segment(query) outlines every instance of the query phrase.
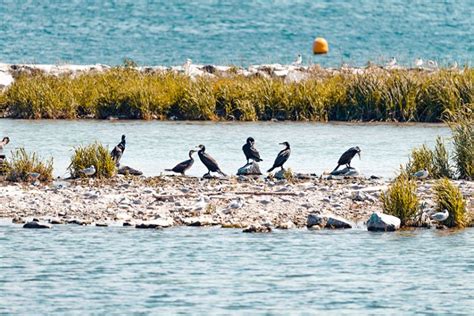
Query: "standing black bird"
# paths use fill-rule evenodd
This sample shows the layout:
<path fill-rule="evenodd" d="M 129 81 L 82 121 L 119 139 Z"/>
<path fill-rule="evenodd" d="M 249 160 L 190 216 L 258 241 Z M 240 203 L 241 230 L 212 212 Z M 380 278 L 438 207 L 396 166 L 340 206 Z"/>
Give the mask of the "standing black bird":
<path fill-rule="evenodd" d="M 284 143 L 280 143 L 280 145 L 284 145 L 286 147 L 282 150 L 281 150 L 277 156 L 273 165 L 267 172 L 272 172 L 275 168 L 280 167 L 281 167 L 282 170 L 284 170 L 283 166 L 285 162 L 289 159 L 291 151 L 290 146 L 291 145 L 287 142 L 282 142 Z"/>
<path fill-rule="evenodd" d="M 174 167 L 171 169 L 165 169 L 165 171 L 171 171 L 176 173 L 180 173 L 185 176 L 185 172 L 189 169 L 190 169 L 193 164 L 194 164 L 194 160 L 192 156 L 193 153 L 197 151 L 195 150 L 190 150 L 189 153 L 189 157 L 190 159 L 184 161 L 178 164 Z"/>
<path fill-rule="evenodd" d="M 126 143 L 126 139 L 125 141 L 126 136 L 124 135 L 122 135 L 121 142 L 115 146 L 113 150 L 111 152 L 112 159 L 114 160 L 117 167 L 120 165 L 120 160 L 125 150 Z"/>
<path fill-rule="evenodd" d="M 257 162 L 263 161 L 260 157 L 260 155 L 256 148 L 254 146 L 255 142 L 254 138 L 250 137 L 248 137 L 245 145 L 243 145 L 242 149 L 246 157 L 247 161 L 247 165 L 249 164 L 249 160 L 251 159 Z"/>
<path fill-rule="evenodd" d="M 360 159 L 360 153 L 361 151 L 359 147 L 357 146 L 349 149 L 345 152 L 343 153 L 339 159 L 337 167 L 333 170 L 333 172 L 337 170 L 342 165 L 346 165 L 349 169 L 353 167 L 350 166 L 351 161 L 356 154 L 358 154 Z"/>
<path fill-rule="evenodd" d="M 196 147 L 200 148 L 199 149 L 198 153 L 199 157 L 203 164 L 207 167 L 208 171 L 208 173 L 204 176 L 208 175 L 209 177 L 211 172 L 216 172 L 222 175 L 222 176 L 226 176 L 226 174 L 221 171 L 215 159 L 212 158 L 209 154 L 205 153 L 205 147 L 204 145 L 200 145 Z"/>

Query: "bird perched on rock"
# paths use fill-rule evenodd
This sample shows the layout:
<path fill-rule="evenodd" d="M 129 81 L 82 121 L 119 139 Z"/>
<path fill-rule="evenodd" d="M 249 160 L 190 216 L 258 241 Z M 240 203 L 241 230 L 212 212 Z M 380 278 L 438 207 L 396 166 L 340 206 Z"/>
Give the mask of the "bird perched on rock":
<path fill-rule="evenodd" d="M 356 154 L 359 155 L 359 159 L 361 157 L 360 154 L 361 151 L 359 147 L 357 146 L 349 149 L 341 155 L 341 156 L 338 161 L 338 165 L 337 166 L 332 172 L 336 171 L 342 165 L 346 165 L 348 169 L 352 168 L 350 165 L 351 162 L 353 158 Z"/>
<path fill-rule="evenodd" d="M 413 177 L 417 178 L 422 180 L 428 178 L 429 174 L 428 170 L 425 168 L 423 169 L 418 171 L 412 174 Z"/>
<path fill-rule="evenodd" d="M 300 66 L 302 63 L 302 55 L 300 54 L 298 54 L 296 59 L 293 63 L 292 65 L 296 66 Z"/>
<path fill-rule="evenodd" d="M 442 222 L 446 220 L 449 216 L 449 213 L 447 209 L 445 209 L 441 212 L 438 212 L 433 214 L 430 216 L 431 220 L 437 221 L 438 222 Z"/>
<path fill-rule="evenodd" d="M 126 142 L 126 136 L 124 135 L 122 135 L 121 142 L 115 146 L 113 150 L 111 152 L 112 159 L 113 159 L 117 167 L 120 165 L 120 160 L 125 150 Z"/>
<path fill-rule="evenodd" d="M 275 168 L 280 167 L 283 171 L 284 169 L 284 167 L 283 166 L 289 158 L 291 153 L 290 144 L 287 142 L 282 142 L 284 143 L 280 143 L 280 145 L 284 145 L 285 147 L 284 149 L 280 151 L 276 158 L 272 167 L 266 172 L 272 172 Z"/>
<path fill-rule="evenodd" d="M 95 175 L 96 171 L 96 169 L 94 165 L 91 165 L 90 167 L 83 169 L 79 171 L 82 175 L 83 174 L 88 177 Z"/>
<path fill-rule="evenodd" d="M 260 155 L 256 148 L 254 147 L 255 143 L 255 142 L 254 138 L 250 137 L 248 137 L 245 145 L 243 145 L 242 149 L 246 157 L 247 161 L 247 165 L 249 164 L 249 160 L 251 159 L 257 162 L 263 161 L 260 157 Z"/>
<path fill-rule="evenodd" d="M 215 159 L 205 152 L 206 149 L 204 145 L 201 144 L 196 147 L 199 148 L 198 153 L 199 158 L 206 167 L 208 169 L 208 173 L 207 173 L 203 176 L 210 176 L 211 171 L 212 172 L 216 172 L 222 175 L 222 176 L 226 176 L 226 174 L 221 171 Z"/>
<path fill-rule="evenodd" d="M 183 69 L 185 74 L 187 75 L 191 74 L 190 73 L 192 62 L 192 60 L 188 58 L 187 60 L 186 58 L 186 62 L 183 65 Z"/>
<path fill-rule="evenodd" d="M 189 159 L 179 163 L 174 167 L 171 169 L 165 169 L 165 171 L 170 171 L 184 175 L 187 170 L 191 168 L 194 163 L 194 158 L 193 160 L 192 154 L 197 151 L 195 150 L 190 150 L 189 153 Z"/>

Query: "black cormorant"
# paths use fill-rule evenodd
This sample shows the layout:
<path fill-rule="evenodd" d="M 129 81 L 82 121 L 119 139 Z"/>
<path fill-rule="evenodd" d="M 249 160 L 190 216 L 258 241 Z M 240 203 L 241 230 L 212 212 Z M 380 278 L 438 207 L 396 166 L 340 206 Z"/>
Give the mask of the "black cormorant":
<path fill-rule="evenodd" d="M 4 148 L 10 141 L 9 137 L 4 137 L 0 143 L 0 159 L 5 159 L 5 155 L 3 153 Z"/>
<path fill-rule="evenodd" d="M 174 167 L 171 169 L 165 169 L 165 171 L 170 171 L 184 175 L 187 170 L 191 168 L 194 163 L 194 158 L 193 160 L 192 154 L 197 151 L 195 150 L 190 150 L 189 153 L 189 157 L 190 159 L 184 161 L 178 164 Z"/>
<path fill-rule="evenodd" d="M 125 150 L 126 142 L 125 138 L 127 137 L 124 135 L 122 135 L 121 142 L 115 146 L 111 153 L 112 158 L 117 166 L 121 165 L 119 164 L 120 160 Z"/>
<path fill-rule="evenodd" d="M 260 157 L 260 155 L 256 148 L 254 146 L 255 142 L 254 138 L 250 137 L 248 137 L 245 145 L 243 145 L 242 149 L 246 157 L 247 161 L 247 165 L 249 164 L 249 160 L 251 159 L 257 162 L 263 161 Z"/>
<path fill-rule="evenodd" d="M 216 161 L 211 156 L 206 153 L 205 152 L 205 147 L 204 145 L 200 145 L 198 146 L 199 150 L 198 153 L 199 157 L 203 164 L 207 167 L 208 171 L 208 173 L 204 176 L 208 175 L 209 176 L 211 172 L 216 172 L 222 175 L 222 176 L 226 176 L 226 174 L 221 171 Z"/>
<path fill-rule="evenodd" d="M 280 167 L 281 167 L 282 170 L 284 170 L 283 166 L 285 162 L 289 159 L 291 151 L 290 146 L 291 145 L 287 142 L 282 142 L 284 143 L 280 143 L 280 145 L 284 145 L 286 147 L 282 150 L 281 150 L 277 156 L 273 165 L 267 172 L 272 172 L 275 168 Z"/>
<path fill-rule="evenodd" d="M 356 154 L 358 154 L 360 159 L 360 153 L 361 151 L 359 147 L 357 146 L 349 149 L 345 152 L 343 153 L 339 159 L 337 167 L 333 170 L 333 172 L 337 170 L 342 165 L 346 165 L 349 169 L 353 167 L 350 166 L 351 161 Z"/>

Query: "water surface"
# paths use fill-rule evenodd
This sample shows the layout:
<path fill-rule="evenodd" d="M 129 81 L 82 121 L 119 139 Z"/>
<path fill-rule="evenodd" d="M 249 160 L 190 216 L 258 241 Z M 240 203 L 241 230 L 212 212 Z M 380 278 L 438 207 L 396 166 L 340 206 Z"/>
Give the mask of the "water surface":
<path fill-rule="evenodd" d="M 158 175 L 164 170 L 187 158 L 188 150 L 202 143 L 207 147 L 207 152 L 216 159 L 225 173 L 234 174 L 246 161 L 241 149 L 247 137 L 251 136 L 256 139 L 256 146 L 264 161 L 260 164 L 263 171 L 269 169 L 281 148 L 279 142 L 288 141 L 292 147 L 291 157 L 285 166 L 296 172 L 315 173 L 319 174 L 334 169 L 341 154 L 347 149 L 353 146 L 359 146 L 362 150 L 362 160 L 355 156 L 352 165 L 358 168 L 366 175 L 393 176 L 401 163 L 406 163 L 412 148 L 424 144 L 433 147 L 437 136 L 450 137 L 450 131 L 446 126 L 439 124 L 362 124 L 340 123 L 264 122 L 241 123 L 237 122 L 171 122 L 149 121 L 77 121 L 43 120 L 37 121 L 0 119 L 0 136 L 7 135 L 11 138 L 10 149 L 21 147 L 38 152 L 44 157 L 54 157 L 55 175 L 64 175 L 69 164 L 73 146 L 85 144 L 98 140 L 111 148 L 118 143 L 122 134 L 127 134 L 127 147 L 121 163 L 143 170 L 146 175 Z M 206 170 L 195 154 L 196 162 L 188 174 L 198 176 L 205 174 Z"/>
<path fill-rule="evenodd" d="M 474 307 L 474 229 L 454 233 L 432 230 L 392 233 L 371 233 L 361 230 L 312 232 L 305 230 L 281 231 L 264 235 L 251 235 L 228 229 L 175 228 L 159 231 L 117 227 L 102 228 L 94 227 L 58 226 L 46 231 L 29 230 L 0 224 L 0 314 L 46 314 L 83 313 L 106 314 L 114 313 L 195 314 L 241 314 L 245 313 L 298 314 L 403 314 L 471 314 Z"/>
<path fill-rule="evenodd" d="M 294 1 L 282 0 L 267 1 L 165 0 L 152 1 L 142 0 L 110 1 L 25 1 L 3 0 L 0 5 L 0 62 L 73 63 L 94 63 L 121 64 L 124 57 L 132 58 L 140 64 L 182 64 L 188 57 L 199 63 L 230 64 L 247 65 L 253 63 L 291 63 L 299 52 L 303 54 L 305 63 L 313 62 L 325 65 L 339 65 L 343 62 L 355 65 L 365 65 L 368 60 L 382 63 L 395 55 L 401 63 L 410 65 L 418 57 L 437 60 L 442 65 L 456 60 L 460 63 L 472 62 L 474 54 L 474 20 L 472 16 L 473 0 L 416 1 L 368 0 L 347 1 L 339 0 L 325 0 L 321 1 L 303 0 Z M 318 36 L 326 37 L 330 44 L 330 55 L 311 57 L 312 40 Z"/>

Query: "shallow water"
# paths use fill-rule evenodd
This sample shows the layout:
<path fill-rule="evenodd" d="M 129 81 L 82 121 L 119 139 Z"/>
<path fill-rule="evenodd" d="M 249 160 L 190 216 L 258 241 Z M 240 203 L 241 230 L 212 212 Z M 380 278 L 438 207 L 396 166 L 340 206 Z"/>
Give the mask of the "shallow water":
<path fill-rule="evenodd" d="M 72 154 L 72 148 L 80 144 L 85 144 L 98 140 L 112 148 L 119 142 L 122 134 L 127 134 L 127 147 L 121 163 L 143 170 L 146 175 L 158 175 L 164 170 L 187 158 L 188 150 L 199 144 L 206 144 L 207 152 L 217 160 L 225 173 L 234 174 L 246 161 L 241 149 L 247 137 L 252 135 L 256 140 L 256 146 L 264 161 L 260 164 L 262 171 L 270 168 L 278 152 L 283 147 L 277 144 L 287 140 L 292 146 L 291 157 L 285 166 L 296 172 L 315 173 L 319 174 L 333 169 L 342 153 L 348 148 L 357 145 L 362 149 L 362 159 L 355 157 L 351 165 L 358 168 L 366 175 L 393 176 L 401 163 L 406 163 L 411 149 L 425 143 L 430 146 L 434 145 L 436 136 L 450 137 L 450 131 L 446 126 L 439 124 L 419 124 L 409 125 L 379 124 L 272 122 L 239 123 L 230 122 L 171 122 L 149 121 L 75 121 L 45 120 L 37 121 L 0 119 L 0 136 L 7 135 L 12 139 L 8 148 L 24 147 L 30 150 L 39 152 L 43 157 L 54 157 L 55 175 L 64 175 Z M 206 170 L 195 154 L 196 162 L 188 174 L 198 176 L 205 174 Z"/>
<path fill-rule="evenodd" d="M 94 227 L 56 226 L 51 230 L 42 231 L 21 229 L 17 226 L 0 225 L 0 313 L 38 314 L 65 313 L 84 314 L 134 313 L 241 314 L 245 312 L 281 314 L 295 313 L 312 314 L 323 312 L 334 314 L 470 314 L 474 306 L 474 229 L 454 233 L 432 230 L 392 233 L 370 233 L 362 230 L 309 232 L 305 230 L 281 231 L 264 235 L 243 234 L 238 230 L 221 229 L 179 228 L 156 231 L 117 227 L 101 228 Z"/>
<path fill-rule="evenodd" d="M 73 63 L 98 63 L 121 64 L 124 57 L 129 57 L 141 64 L 182 64 L 188 57 L 199 63 L 230 64 L 247 65 L 251 63 L 291 63 L 299 52 L 303 54 L 305 63 L 312 62 L 328 65 L 339 65 L 343 62 L 364 66 L 368 59 L 380 63 L 395 55 L 401 63 L 411 65 L 416 58 L 433 59 L 445 64 L 456 60 L 460 63 L 472 62 L 474 53 L 474 39 L 472 11 L 472 0 L 418 1 L 365 0 L 353 1 L 332 0 L 314 1 L 309 0 L 289 1 L 285 0 L 267 1 L 219 1 L 211 0 L 189 1 L 148 1 L 144 0 L 108 1 L 18 1 L 7 0 L 1 2 L 0 15 L 0 62 Z M 326 37 L 330 44 L 330 55 L 311 57 L 312 40 L 318 36 Z"/>

